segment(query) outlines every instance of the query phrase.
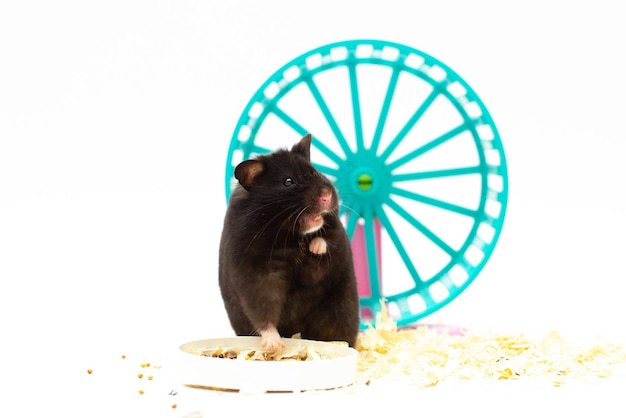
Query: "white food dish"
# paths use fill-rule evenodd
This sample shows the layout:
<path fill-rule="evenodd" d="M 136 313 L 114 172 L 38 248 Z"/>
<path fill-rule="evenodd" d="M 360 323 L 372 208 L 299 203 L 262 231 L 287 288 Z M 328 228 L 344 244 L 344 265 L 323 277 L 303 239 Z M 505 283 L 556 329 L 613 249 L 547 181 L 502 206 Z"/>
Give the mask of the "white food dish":
<path fill-rule="evenodd" d="M 306 361 L 260 361 L 220 358 L 198 355 L 198 351 L 216 348 L 249 348 L 261 350 L 261 337 L 232 337 L 224 338 L 199 340 L 186 343 L 179 347 L 179 360 L 181 384 L 189 386 L 259 393 L 266 392 L 295 392 L 313 390 L 334 389 L 352 385 L 356 380 L 358 352 L 349 346 L 311 340 L 283 338 L 286 348 L 310 346 L 317 353 L 329 354 L 331 358 L 325 358 Z"/>

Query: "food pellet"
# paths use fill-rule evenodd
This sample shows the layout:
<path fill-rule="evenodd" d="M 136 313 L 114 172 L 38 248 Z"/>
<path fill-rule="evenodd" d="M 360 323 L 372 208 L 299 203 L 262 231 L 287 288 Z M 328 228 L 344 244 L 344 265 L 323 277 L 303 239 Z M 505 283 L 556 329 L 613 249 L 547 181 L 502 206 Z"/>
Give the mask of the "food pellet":
<path fill-rule="evenodd" d="M 172 405 L 172 409 L 174 409 L 178 407 L 176 406 L 178 405 L 174 404 Z"/>
<path fill-rule="evenodd" d="M 148 380 L 153 380 L 153 376 L 148 376 Z"/>
<path fill-rule="evenodd" d="M 138 376 L 138 378 L 141 378 L 139 379 L 143 378 L 143 374 L 141 373 L 139 373 Z"/>
<path fill-rule="evenodd" d="M 92 374 L 92 369 L 88 369 L 87 372 L 88 374 Z"/>
<path fill-rule="evenodd" d="M 140 395 L 144 394 L 144 391 L 143 390 L 139 390 L 138 392 Z"/>

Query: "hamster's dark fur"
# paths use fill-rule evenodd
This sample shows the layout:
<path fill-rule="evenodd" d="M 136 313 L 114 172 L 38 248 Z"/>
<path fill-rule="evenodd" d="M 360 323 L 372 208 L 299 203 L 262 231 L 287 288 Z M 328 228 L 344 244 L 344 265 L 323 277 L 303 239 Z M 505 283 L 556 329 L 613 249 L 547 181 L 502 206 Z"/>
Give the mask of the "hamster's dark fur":
<path fill-rule="evenodd" d="M 310 159 L 311 134 L 305 136 L 289 150 L 283 149 L 242 162 L 235 168 L 235 176 L 239 182 L 232 193 L 224 221 L 219 254 L 219 283 L 226 310 L 236 335 L 261 335 L 263 347 L 275 350 L 283 345 L 281 338 L 300 333 L 302 338 L 326 341 L 346 341 L 351 346 L 355 345 L 359 327 L 359 301 L 350 242 L 338 215 L 338 198 L 336 190 L 330 181 L 312 166 Z"/>

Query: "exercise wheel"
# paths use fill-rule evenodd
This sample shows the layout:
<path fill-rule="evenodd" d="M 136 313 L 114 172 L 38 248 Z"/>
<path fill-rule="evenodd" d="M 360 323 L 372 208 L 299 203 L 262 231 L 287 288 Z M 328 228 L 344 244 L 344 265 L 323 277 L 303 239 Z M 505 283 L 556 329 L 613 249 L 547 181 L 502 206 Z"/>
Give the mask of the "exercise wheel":
<path fill-rule="evenodd" d="M 264 82 L 245 107 L 234 130 L 227 156 L 225 186 L 227 200 L 234 184 L 233 172 L 238 163 L 255 155 L 270 152 L 280 147 L 289 147 L 308 132 L 313 135 L 311 158 L 315 166 L 332 180 L 338 189 L 342 220 L 352 241 L 361 307 L 361 328 L 381 309 L 382 300 L 399 326 L 410 325 L 446 305 L 461 293 L 477 276 L 491 255 L 501 232 L 507 204 L 508 186 L 505 156 L 497 129 L 487 109 L 472 88 L 450 68 L 431 56 L 408 46 L 381 40 L 348 40 L 319 47 L 295 58 L 279 69 Z"/>

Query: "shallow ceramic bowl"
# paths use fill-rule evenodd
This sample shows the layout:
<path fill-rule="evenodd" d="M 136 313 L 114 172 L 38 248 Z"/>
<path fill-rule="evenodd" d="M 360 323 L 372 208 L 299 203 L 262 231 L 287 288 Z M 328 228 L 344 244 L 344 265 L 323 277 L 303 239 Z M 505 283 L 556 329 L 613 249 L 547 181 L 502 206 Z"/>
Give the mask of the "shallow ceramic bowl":
<path fill-rule="evenodd" d="M 249 392 L 293 392 L 313 390 L 334 389 L 351 385 L 356 381 L 357 361 L 357 351 L 345 345 L 302 339 L 283 338 L 285 349 L 308 346 L 317 353 L 322 354 L 324 358 L 305 361 L 292 360 L 272 361 L 260 361 L 222 358 L 200 355 L 199 352 L 222 348 L 256 349 L 261 350 L 261 337 L 231 337 L 225 338 L 198 340 L 186 343 L 180 346 L 179 353 L 180 377 L 182 384 L 189 386 Z"/>

